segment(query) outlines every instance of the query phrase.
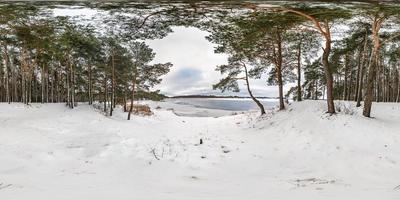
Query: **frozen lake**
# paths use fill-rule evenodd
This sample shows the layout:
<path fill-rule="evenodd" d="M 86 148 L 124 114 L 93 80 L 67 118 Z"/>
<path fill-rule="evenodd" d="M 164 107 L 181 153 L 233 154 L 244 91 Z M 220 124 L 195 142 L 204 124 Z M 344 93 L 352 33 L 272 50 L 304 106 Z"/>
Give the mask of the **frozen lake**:
<path fill-rule="evenodd" d="M 257 110 L 258 108 L 254 101 L 249 98 L 171 98 L 164 100 L 172 103 L 182 105 L 192 106 L 198 108 L 215 109 L 219 110 L 236 111 L 240 111 Z M 278 104 L 278 99 L 258 99 L 264 105 L 266 109 L 274 107 Z"/>
<path fill-rule="evenodd" d="M 162 101 L 157 102 L 153 101 L 146 101 L 142 103 L 149 104 L 153 109 L 156 108 L 171 110 L 177 115 L 181 116 L 204 117 L 217 117 L 231 115 L 235 115 L 235 114 L 253 110 L 258 111 L 259 109 L 255 103 L 249 98 L 169 98 Z M 278 99 L 260 99 L 260 102 L 264 105 L 265 109 L 270 109 L 278 105 Z"/>
<path fill-rule="evenodd" d="M 254 110 L 259 109 L 255 103 L 252 99 L 248 98 L 171 98 L 164 101 L 166 101 L 182 105 L 187 105 L 199 108 L 214 109 L 232 111 L 243 111 Z M 278 105 L 278 99 L 259 99 L 262 104 L 268 109 Z"/>

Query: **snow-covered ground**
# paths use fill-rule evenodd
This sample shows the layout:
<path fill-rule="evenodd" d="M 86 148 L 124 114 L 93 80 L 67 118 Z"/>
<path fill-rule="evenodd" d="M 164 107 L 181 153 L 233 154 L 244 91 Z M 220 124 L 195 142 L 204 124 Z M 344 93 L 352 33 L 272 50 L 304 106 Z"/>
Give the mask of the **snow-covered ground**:
<path fill-rule="evenodd" d="M 33 104 L 27 107 L 21 104 L 0 104 L 0 200 L 127 200 L 138 199 L 159 200 L 163 199 L 186 200 L 194 199 L 223 200 L 290 200 L 294 199 L 377 200 L 400 200 L 400 104 L 379 103 L 374 105 L 374 118 L 364 118 L 352 103 L 344 102 L 338 103 L 342 111 L 332 117 L 324 113 L 325 105 L 323 101 L 308 101 L 300 103 L 294 103 L 285 111 L 279 112 L 271 111 L 263 118 L 257 117 L 258 112 L 220 117 L 190 117 L 178 116 L 166 108 L 154 109 L 155 115 L 148 117 L 134 116 L 131 121 L 124 120 L 127 116 L 118 109 L 113 117 L 106 117 L 90 106 L 82 104 L 72 110 L 61 104 Z M 199 144 L 201 138 L 204 144 Z"/>

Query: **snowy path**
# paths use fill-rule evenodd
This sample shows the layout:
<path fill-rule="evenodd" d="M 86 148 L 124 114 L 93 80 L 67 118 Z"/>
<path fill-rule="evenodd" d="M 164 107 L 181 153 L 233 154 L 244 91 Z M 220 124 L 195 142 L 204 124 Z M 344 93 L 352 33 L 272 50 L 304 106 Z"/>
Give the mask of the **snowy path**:
<path fill-rule="evenodd" d="M 293 105 L 286 111 L 268 115 L 265 120 L 257 119 L 254 113 L 216 118 L 210 117 L 180 117 L 167 110 L 156 110 L 154 117 L 134 117 L 132 121 L 125 121 L 125 115 L 118 110 L 112 118 L 105 117 L 89 106 L 81 105 L 72 111 L 60 104 L 45 105 L 35 104 L 27 108 L 21 104 L 0 104 L 0 199 L 15 200 L 39 199 L 44 200 L 83 200 L 94 199 L 98 200 L 165 199 L 230 199 L 372 199 L 400 199 L 400 167 L 400 104 L 377 104 L 374 111 L 376 118 L 368 119 L 361 117 L 358 110 L 344 103 L 340 103 L 344 111 L 334 116 L 323 114 L 324 106 L 323 102 L 311 101 Z M 199 146 L 200 138 L 205 142 Z"/>

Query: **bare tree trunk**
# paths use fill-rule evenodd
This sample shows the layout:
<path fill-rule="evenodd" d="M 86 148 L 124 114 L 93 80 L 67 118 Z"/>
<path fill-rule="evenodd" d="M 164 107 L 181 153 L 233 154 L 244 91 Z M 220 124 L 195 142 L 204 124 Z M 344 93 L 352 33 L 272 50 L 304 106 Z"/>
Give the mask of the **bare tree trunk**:
<path fill-rule="evenodd" d="M 46 76 L 45 74 L 46 82 L 46 103 L 49 103 L 49 70 L 47 67 L 46 72 Z"/>
<path fill-rule="evenodd" d="M 327 91 L 327 101 L 328 109 L 327 113 L 334 114 L 335 112 L 334 100 L 333 93 L 333 78 L 332 73 L 330 67 L 329 61 L 329 57 L 331 50 L 331 39 L 329 27 L 328 23 L 326 23 L 327 35 L 326 36 L 325 47 L 323 52 L 322 61 L 322 65 L 323 63 L 326 79 Z"/>
<path fill-rule="evenodd" d="M 344 76 L 343 92 L 343 94 L 342 99 L 345 100 L 346 100 L 348 91 L 347 92 L 348 72 L 348 55 L 346 54 L 345 56 L 344 73 L 345 71 Z"/>
<path fill-rule="evenodd" d="M 52 74 L 51 89 L 51 102 L 54 103 L 54 89 L 55 85 L 54 87 L 55 81 L 55 73 L 56 73 L 53 67 Z"/>
<path fill-rule="evenodd" d="M 298 45 L 297 58 L 297 101 L 302 101 L 302 96 L 301 79 L 301 61 L 302 45 L 302 40 L 301 38 Z"/>
<path fill-rule="evenodd" d="M 379 57 L 380 43 L 379 32 L 381 25 L 383 22 L 381 19 L 375 18 L 372 28 L 372 33 L 374 44 L 373 42 L 374 45 L 372 53 L 372 58 L 368 71 L 368 79 L 366 89 L 366 93 L 364 103 L 363 115 L 366 117 L 370 117 L 371 115 L 371 108 L 372 106 L 374 85 L 376 74 L 376 68 L 378 67 Z"/>
<path fill-rule="evenodd" d="M 45 88 L 44 81 L 45 80 L 44 75 L 45 74 L 44 71 L 44 66 L 42 63 L 41 78 L 41 102 L 43 105 L 44 101 L 44 97 L 45 99 L 44 92 Z"/>
<path fill-rule="evenodd" d="M 72 82 L 71 87 L 72 87 L 71 90 L 71 108 L 73 109 L 75 105 L 75 76 L 74 67 L 72 63 L 70 63 L 71 69 L 71 84 Z"/>
<path fill-rule="evenodd" d="M 279 110 L 285 110 L 283 89 L 282 70 L 282 49 L 282 43 L 281 34 L 279 30 L 277 30 L 277 45 L 278 49 L 277 71 L 277 75 L 279 90 Z"/>
<path fill-rule="evenodd" d="M 396 102 L 400 102 L 400 71 L 398 68 L 397 72 L 398 71 L 397 77 L 398 75 L 397 81 L 398 79 L 397 84 L 397 93 Z"/>
<path fill-rule="evenodd" d="M 112 73 L 111 88 L 110 105 L 111 103 L 110 108 L 110 116 L 112 116 L 113 110 L 115 107 L 115 70 L 114 55 L 114 51 L 112 51 L 112 71 L 111 69 Z"/>
<path fill-rule="evenodd" d="M 112 100 L 111 104 L 112 102 L 112 107 L 115 108 L 116 106 L 116 99 L 115 95 L 116 91 L 116 85 L 115 64 L 115 55 L 113 50 L 112 65 Z"/>
<path fill-rule="evenodd" d="M 108 97 L 107 82 L 107 77 L 105 73 L 104 75 L 104 112 L 107 116 L 107 105 Z"/>
<path fill-rule="evenodd" d="M 6 101 L 5 100 L 5 87 L 3 86 L 7 85 L 3 82 L 5 82 L 4 75 L 5 73 L 4 72 L 3 65 L 0 64 L 0 102 Z"/>
<path fill-rule="evenodd" d="M 358 99 L 358 93 L 360 85 L 360 78 L 361 72 L 360 74 L 362 67 L 361 63 L 362 61 L 362 55 L 363 53 L 361 47 L 360 48 L 358 56 L 357 66 L 356 81 L 356 86 L 355 90 L 354 99 L 352 100 L 357 101 Z M 366 39 L 365 37 L 364 39 Z"/>
<path fill-rule="evenodd" d="M 368 31 L 366 31 L 365 39 L 364 42 L 363 53 L 362 64 L 360 70 L 361 70 L 360 74 L 359 83 L 359 87 L 357 93 L 358 93 L 357 97 L 357 102 L 356 107 L 360 107 L 361 106 L 362 94 L 364 84 L 364 77 L 365 71 L 364 73 L 367 63 L 369 66 L 369 62 L 367 62 L 368 51 L 367 49 L 368 35 Z"/>
<path fill-rule="evenodd" d="M 353 92 L 353 80 L 352 82 L 353 78 L 353 70 L 351 64 L 350 66 L 350 76 L 348 80 L 348 87 L 347 92 L 348 90 L 347 100 L 350 100 L 348 101 L 352 100 Z"/>
<path fill-rule="evenodd" d="M 6 100 L 10 105 L 11 101 L 10 86 L 10 69 L 9 62 L 8 49 L 6 44 L 4 44 L 4 57 L 5 71 L 6 81 L 5 79 L 6 89 Z"/>
<path fill-rule="evenodd" d="M 127 120 L 130 120 L 132 111 L 133 111 L 133 104 L 135 95 L 136 79 L 136 74 L 135 74 L 132 80 L 132 87 L 131 94 L 130 107 L 129 109 L 128 116 Z"/>
<path fill-rule="evenodd" d="M 56 102 L 59 103 L 61 99 L 60 100 L 61 95 L 60 86 L 60 81 L 62 81 L 62 76 L 59 71 L 59 70 L 58 68 L 55 74 L 56 75 L 55 77 L 56 91 L 57 93 Z"/>
<path fill-rule="evenodd" d="M 91 64 L 89 64 L 88 69 L 88 74 L 89 78 L 88 76 L 89 81 L 87 82 L 89 82 L 88 85 L 88 101 L 89 105 L 92 105 L 92 98 L 93 100 L 92 95 L 92 68 Z"/>
<path fill-rule="evenodd" d="M 264 107 L 259 100 L 255 98 L 250 88 L 250 85 L 248 77 L 248 72 L 247 68 L 245 64 L 243 64 L 243 66 L 245 70 L 245 79 L 248 92 L 253 101 L 256 103 L 259 108 L 261 112 L 261 116 L 262 115 L 266 114 Z"/>
<path fill-rule="evenodd" d="M 13 72 L 12 74 L 13 78 L 12 82 L 13 80 L 13 97 L 14 95 L 13 100 L 14 102 L 18 102 L 19 101 L 18 88 L 18 77 L 16 68 L 13 62 Z M 10 62 L 12 60 L 11 58 Z"/>

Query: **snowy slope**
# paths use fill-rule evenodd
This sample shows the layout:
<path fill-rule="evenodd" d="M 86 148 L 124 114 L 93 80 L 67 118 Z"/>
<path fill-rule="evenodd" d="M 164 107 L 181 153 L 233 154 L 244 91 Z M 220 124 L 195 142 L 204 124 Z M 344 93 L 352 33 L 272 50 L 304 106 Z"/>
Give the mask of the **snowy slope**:
<path fill-rule="evenodd" d="M 374 119 L 362 118 L 359 110 L 355 109 L 352 103 L 344 102 L 338 104 L 342 111 L 333 117 L 324 113 L 324 102 L 314 101 L 307 101 L 300 103 L 295 103 L 283 112 L 270 111 L 267 116 L 260 118 L 254 113 L 216 118 L 212 117 L 189 117 L 177 116 L 167 109 L 154 110 L 156 115 L 148 117 L 135 116 L 132 121 L 125 121 L 125 114 L 118 109 L 113 117 L 106 117 L 91 107 L 83 104 L 72 110 L 66 108 L 63 104 L 33 105 L 28 107 L 21 104 L 0 104 L 0 199 L 15 200 L 39 199 L 44 200 L 83 200 L 94 199 L 98 200 L 165 199 L 296 199 L 391 199 L 395 200 L 400 199 L 400 174 L 400 104 L 374 104 Z M 204 141 L 203 145 L 198 144 L 200 139 Z"/>

